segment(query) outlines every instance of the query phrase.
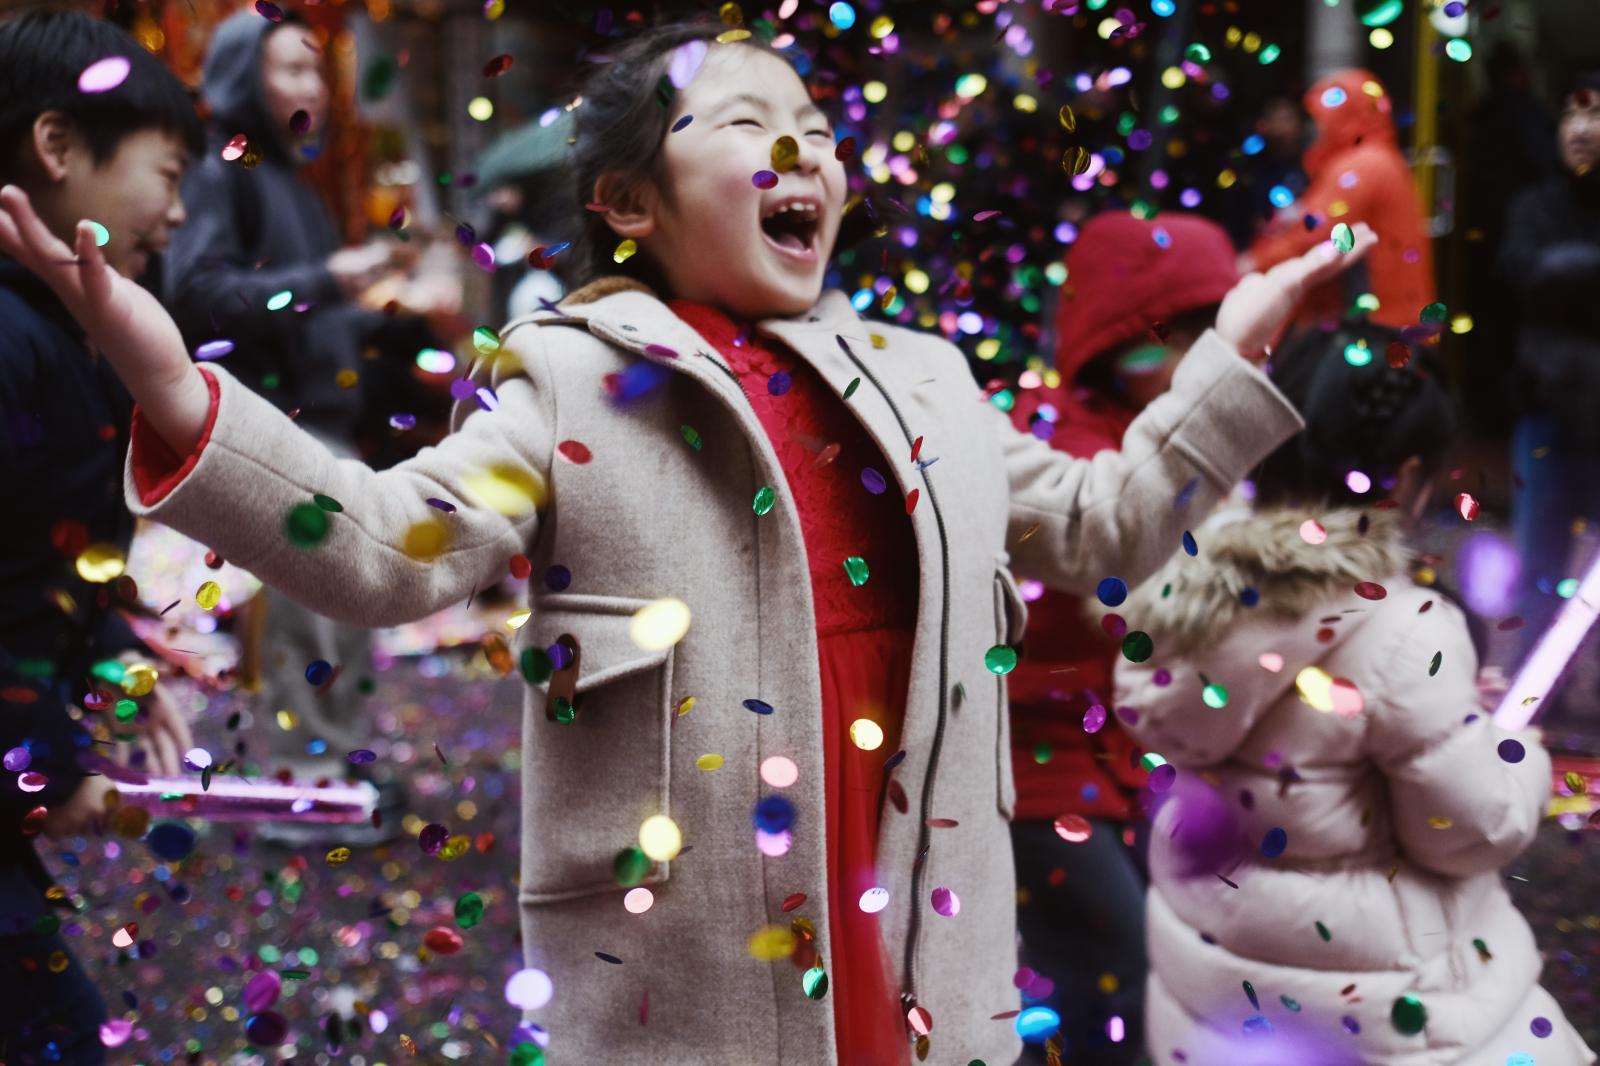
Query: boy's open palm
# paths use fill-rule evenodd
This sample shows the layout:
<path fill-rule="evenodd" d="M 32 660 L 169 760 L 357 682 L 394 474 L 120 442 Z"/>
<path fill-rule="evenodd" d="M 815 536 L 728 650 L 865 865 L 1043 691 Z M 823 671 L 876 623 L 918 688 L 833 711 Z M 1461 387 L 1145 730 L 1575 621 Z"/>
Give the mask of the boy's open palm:
<path fill-rule="evenodd" d="M 1279 264 L 1264 273 L 1252 273 L 1245 276 L 1228 292 L 1218 311 L 1215 327 L 1217 333 L 1248 359 L 1259 362 L 1280 332 L 1295 308 L 1310 291 L 1362 259 L 1377 242 L 1377 236 L 1364 222 L 1353 225 L 1354 243 L 1350 251 L 1339 254 L 1329 242 L 1323 242 L 1302 255 Z"/>

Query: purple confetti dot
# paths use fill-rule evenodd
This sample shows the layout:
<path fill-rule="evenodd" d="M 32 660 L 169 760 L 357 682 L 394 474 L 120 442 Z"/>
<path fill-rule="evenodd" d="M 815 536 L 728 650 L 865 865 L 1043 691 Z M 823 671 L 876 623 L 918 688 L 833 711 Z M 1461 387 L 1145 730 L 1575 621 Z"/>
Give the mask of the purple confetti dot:
<path fill-rule="evenodd" d="M 243 1001 L 246 1008 L 251 1014 L 258 1014 L 266 1010 L 276 1003 L 281 992 L 282 983 L 280 975 L 275 971 L 267 970 L 256 974 L 247 982 L 243 994 Z"/>
<path fill-rule="evenodd" d="M 416 424 L 416 415 L 408 413 L 396 413 L 390 416 L 389 425 L 394 429 L 404 431 L 409 430 L 414 428 Z"/>
<path fill-rule="evenodd" d="M 347 760 L 351 765 L 364 765 L 374 763 L 377 757 L 376 753 L 368 749 L 358 749 L 348 753 Z"/>
<path fill-rule="evenodd" d="M 1542 1039 L 1549 1037 L 1553 1031 L 1553 1023 L 1547 1018 L 1541 1016 L 1533 1018 L 1530 1024 L 1530 1032 L 1536 1037 Z"/>
<path fill-rule="evenodd" d="M 195 353 L 196 359 L 204 361 L 218 359 L 226 356 L 234 351 L 235 345 L 231 340 L 221 339 L 208 342 L 199 346 Z"/>
<path fill-rule="evenodd" d="M 552 669 L 558 671 L 566 669 L 571 666 L 574 657 L 571 649 L 565 641 L 558 641 L 546 648 L 546 653 L 550 660 Z"/>
<path fill-rule="evenodd" d="M 693 115 L 685 115 L 671 126 L 670 132 L 675 133 L 680 131 L 688 126 L 693 120 Z"/>
<path fill-rule="evenodd" d="M 423 853 L 431 856 L 438 854 L 448 839 L 449 831 L 447 827 L 437 823 L 433 823 L 424 827 L 418 838 L 419 845 Z"/>
<path fill-rule="evenodd" d="M 1361 1031 L 1361 1027 L 1357 1019 L 1349 1015 L 1345 1015 L 1342 1019 L 1343 1028 L 1352 1035 L 1358 1035 Z"/>
<path fill-rule="evenodd" d="M 288 1031 L 288 1020 L 280 1013 L 269 1011 L 254 1015 L 248 1019 L 245 1026 L 246 1034 L 251 1043 L 258 1047 L 274 1048 L 283 1043 Z"/>
<path fill-rule="evenodd" d="M 1508 738 L 1499 743 L 1497 750 L 1501 759 L 1509 763 L 1519 763 L 1524 759 L 1526 752 L 1523 744 L 1517 740 Z"/>
<path fill-rule="evenodd" d="M 767 388 L 770 395 L 781 396 L 787 393 L 792 388 L 792 377 L 788 372 L 779 370 L 770 376 L 767 383 Z"/>
<path fill-rule="evenodd" d="M 562 591 L 570 586 L 572 579 L 572 572 L 566 567 L 559 564 L 553 564 L 545 570 L 544 580 L 547 588 L 553 591 Z"/>
<path fill-rule="evenodd" d="M 1087 708 L 1083 717 L 1083 728 L 1085 732 L 1091 734 L 1099 732 L 1105 724 L 1107 719 L 1107 711 L 1103 705 L 1096 703 Z"/>
<path fill-rule="evenodd" d="M 446 513 L 455 513 L 457 507 L 447 501 L 437 498 L 431 497 L 426 499 L 426 503 L 431 506 Z"/>
<path fill-rule="evenodd" d="M 7 751 L 4 757 L 3 764 L 6 770 L 16 772 L 24 771 L 31 763 L 31 752 L 27 748 L 18 746 Z"/>
<path fill-rule="evenodd" d="M 1165 687 L 1171 684 L 1173 678 L 1171 672 L 1168 668 L 1162 667 L 1153 672 L 1152 679 L 1153 683 L 1159 687 Z"/>
<path fill-rule="evenodd" d="M 488 243 L 477 243 L 472 249 L 471 255 L 474 262 L 479 268 L 487 272 L 494 272 L 496 268 L 496 260 L 493 248 Z"/>
<path fill-rule="evenodd" d="M 1164 763 L 1151 771 L 1147 780 L 1152 793 L 1161 794 L 1169 791 L 1176 782 L 1177 774 L 1176 767 L 1170 763 Z"/>
<path fill-rule="evenodd" d="M 778 175 L 771 170 L 759 170 L 752 177 L 752 184 L 759 189 L 767 190 L 775 187 L 778 182 Z"/>
<path fill-rule="evenodd" d="M 886 490 L 887 484 L 885 476 L 873 468 L 867 467 L 862 469 L 861 476 L 861 481 L 866 490 L 875 495 L 881 494 Z"/>
<path fill-rule="evenodd" d="M 466 401 L 475 397 L 477 388 L 474 382 L 469 378 L 459 378 L 452 381 L 450 385 L 450 394 L 455 401 Z"/>

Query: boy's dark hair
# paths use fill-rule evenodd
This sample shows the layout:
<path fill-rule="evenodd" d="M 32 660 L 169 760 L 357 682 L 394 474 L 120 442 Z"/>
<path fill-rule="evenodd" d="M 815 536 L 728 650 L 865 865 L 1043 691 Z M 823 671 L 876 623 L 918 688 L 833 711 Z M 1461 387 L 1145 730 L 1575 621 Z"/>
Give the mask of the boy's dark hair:
<path fill-rule="evenodd" d="M 1306 427 L 1265 459 L 1254 476 L 1257 504 L 1363 505 L 1380 498 L 1406 459 L 1417 456 L 1428 474 L 1438 468 L 1452 443 L 1456 422 L 1451 400 L 1417 348 L 1408 345 L 1409 360 L 1398 369 L 1388 362 L 1389 345 L 1402 343 L 1396 331 L 1363 321 L 1349 321 L 1332 330 L 1310 329 L 1292 336 L 1274 352 L 1272 380 L 1305 419 Z M 1352 470 L 1368 476 L 1372 487 L 1358 494 L 1346 481 Z"/>
<path fill-rule="evenodd" d="M 125 137 L 147 129 L 162 129 L 181 139 L 193 155 L 203 151 L 203 132 L 191 95 L 179 79 L 129 35 L 112 24 L 74 11 L 32 10 L 0 22 L 0 182 L 15 183 L 21 175 L 21 156 L 39 114 L 56 110 L 67 117 L 86 142 L 97 165 L 110 160 Z M 78 90 L 79 75 L 92 64 L 113 56 L 126 57 L 131 67 L 123 83 L 106 92 L 84 93 Z"/>
<path fill-rule="evenodd" d="M 728 28 L 718 20 L 688 20 L 664 24 L 644 31 L 606 53 L 604 62 L 586 77 L 581 89 L 582 103 L 576 108 L 570 170 L 583 220 L 575 250 L 577 263 L 572 272 L 580 283 L 608 274 L 628 274 L 666 294 L 658 266 L 641 253 L 617 265 L 612 258 L 619 239 L 601 214 L 583 209 L 592 199 L 596 181 L 607 172 L 619 173 L 626 185 L 650 180 L 670 204 L 672 192 L 663 169 L 662 150 L 669 128 L 673 88 L 667 73 L 674 53 L 681 46 L 697 40 L 711 42 Z M 754 35 L 738 43 L 778 56 L 788 62 L 788 57 Z M 867 212 L 851 211 L 846 217 L 846 224 Z M 841 230 L 839 246 L 847 244 L 846 232 Z"/>

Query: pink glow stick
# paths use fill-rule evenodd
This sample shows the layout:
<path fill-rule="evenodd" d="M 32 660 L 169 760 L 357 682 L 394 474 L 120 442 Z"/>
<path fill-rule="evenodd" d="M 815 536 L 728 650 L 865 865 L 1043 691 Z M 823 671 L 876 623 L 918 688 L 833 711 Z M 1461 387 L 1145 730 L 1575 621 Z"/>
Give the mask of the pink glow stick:
<path fill-rule="evenodd" d="M 1552 688 L 1600 614 L 1600 553 L 1590 565 L 1573 597 L 1565 603 L 1513 681 L 1493 716 L 1496 723 L 1504 728 L 1517 729 L 1527 726 L 1542 708 Z"/>
<path fill-rule="evenodd" d="M 248 782 L 237 778 L 212 778 L 208 789 L 203 790 L 200 776 L 150 777 L 144 782 L 117 780 L 115 785 L 124 803 L 148 809 L 153 816 L 198 817 L 221 822 L 282 822 L 336 824 L 352 824 L 369 821 L 378 803 L 377 789 L 367 782 L 321 786 L 273 781 Z"/>

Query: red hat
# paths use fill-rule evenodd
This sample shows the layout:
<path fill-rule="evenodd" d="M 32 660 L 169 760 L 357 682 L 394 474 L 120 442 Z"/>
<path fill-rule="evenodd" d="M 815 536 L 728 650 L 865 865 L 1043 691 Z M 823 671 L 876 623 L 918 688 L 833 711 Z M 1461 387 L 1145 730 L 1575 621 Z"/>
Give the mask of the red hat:
<path fill-rule="evenodd" d="M 1068 274 L 1057 314 L 1056 367 L 1065 383 L 1072 381 L 1080 368 L 1098 356 L 1148 331 L 1156 324 L 1218 302 L 1239 280 L 1234 247 L 1223 228 L 1200 216 L 1168 212 L 1148 221 L 1120 211 L 1101 213 L 1086 223 L 1067 257 Z"/>

